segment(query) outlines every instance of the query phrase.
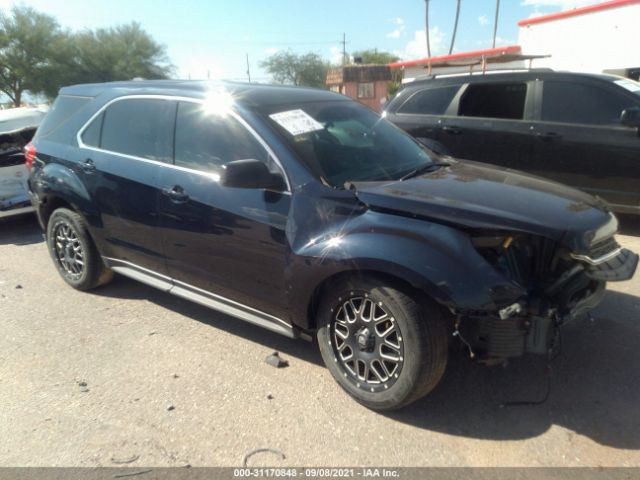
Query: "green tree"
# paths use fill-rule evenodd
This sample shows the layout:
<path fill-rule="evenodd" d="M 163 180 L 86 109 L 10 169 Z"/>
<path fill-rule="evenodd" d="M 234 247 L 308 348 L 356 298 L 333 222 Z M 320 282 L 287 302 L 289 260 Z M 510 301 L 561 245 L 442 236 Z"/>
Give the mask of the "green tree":
<path fill-rule="evenodd" d="M 270 74 L 275 83 L 324 88 L 329 64 L 317 54 L 311 53 L 300 55 L 288 51 L 275 53 L 265 60 L 260 62 L 260 66 Z"/>
<path fill-rule="evenodd" d="M 54 18 L 36 11 L 28 6 L 13 7 L 9 14 L 0 13 L 0 90 L 7 95 L 16 106 L 20 105 L 25 91 L 35 94 L 43 93 L 50 98 L 54 97 L 61 86 L 72 84 L 126 80 L 138 77 L 149 79 L 167 78 L 173 71 L 173 66 L 169 63 L 164 46 L 160 45 L 135 22 L 119 26 L 92 31 L 88 30 L 73 34 L 62 29 Z"/>
<path fill-rule="evenodd" d="M 93 31 L 83 31 L 70 36 L 60 42 L 56 60 L 57 72 L 52 76 L 54 81 L 48 83 L 43 89 L 45 94 L 50 97 L 54 96 L 61 85 L 127 80 L 135 78 L 156 79 L 168 78 L 174 70 L 166 55 L 165 47 L 155 42 L 153 38 L 144 31 L 139 24 L 135 23 Z"/>
<path fill-rule="evenodd" d="M 353 58 L 361 57 L 363 64 L 384 64 L 393 63 L 399 61 L 400 59 L 397 55 L 387 52 L 383 51 L 379 51 L 376 49 L 368 49 L 366 50 L 357 51 L 352 53 Z"/>
<path fill-rule="evenodd" d="M 165 47 L 155 42 L 153 38 L 142 29 L 139 23 L 133 23 L 112 28 L 83 32 L 76 35 L 74 41 L 80 73 L 90 81 L 106 81 L 131 79 L 137 77 L 149 79 L 159 79 L 166 78 L 172 73 L 173 67 L 168 63 Z"/>
<path fill-rule="evenodd" d="M 24 91 L 30 91 L 36 93 L 42 91 L 47 77 L 52 71 L 52 59 L 54 50 L 65 34 L 53 17 L 40 13 L 29 7 L 17 6 L 11 10 L 10 16 L 0 11 L 0 90 L 8 96 L 15 106 L 20 106 Z"/>

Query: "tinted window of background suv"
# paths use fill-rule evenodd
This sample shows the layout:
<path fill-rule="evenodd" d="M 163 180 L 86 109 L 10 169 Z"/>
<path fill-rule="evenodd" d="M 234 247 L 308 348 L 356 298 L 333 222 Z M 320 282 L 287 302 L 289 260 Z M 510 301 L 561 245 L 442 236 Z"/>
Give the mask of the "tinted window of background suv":
<path fill-rule="evenodd" d="M 620 117 L 622 110 L 631 106 L 633 102 L 629 100 L 623 95 L 598 86 L 573 82 L 551 81 L 545 81 L 543 87 L 542 121 L 582 124 L 609 125 L 620 125 Z"/>
<path fill-rule="evenodd" d="M 157 99 L 138 99 L 122 99 L 107 107 L 102 122 L 100 148 L 113 152 L 167 162 L 171 162 L 173 147 L 173 132 L 175 113 L 177 102 Z M 93 121 L 99 123 L 101 115 Z M 86 134 L 92 128 L 93 124 L 87 128 Z"/>
<path fill-rule="evenodd" d="M 526 83 L 497 83 L 495 84 L 470 84 L 461 98 L 458 115 L 461 116 L 478 117 L 497 118 L 519 120 L 523 118 L 527 87 Z"/>
<path fill-rule="evenodd" d="M 439 115 L 444 114 L 447 108 L 460 87 L 457 85 L 448 87 L 430 88 L 422 90 L 415 93 L 399 108 L 398 113 L 409 114 L 428 114 Z"/>

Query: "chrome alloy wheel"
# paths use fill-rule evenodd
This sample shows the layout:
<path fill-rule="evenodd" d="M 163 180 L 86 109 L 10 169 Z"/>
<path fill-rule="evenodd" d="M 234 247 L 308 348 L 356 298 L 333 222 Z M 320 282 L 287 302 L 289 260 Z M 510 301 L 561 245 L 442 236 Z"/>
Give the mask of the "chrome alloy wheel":
<path fill-rule="evenodd" d="M 389 388 L 398 379 L 404 360 L 404 351 L 402 335 L 397 322 L 381 302 L 373 302 L 366 293 L 364 296 L 353 296 L 347 300 L 339 299 L 342 303 L 334 313 L 333 322 L 328 326 L 330 333 L 330 342 L 335 356 L 334 359 L 341 367 L 343 375 L 359 388 L 372 392 L 382 391 Z"/>
<path fill-rule="evenodd" d="M 67 223 L 62 222 L 56 226 L 54 232 L 54 247 L 56 258 L 65 275 L 74 280 L 78 279 L 82 276 L 85 267 L 84 258 L 84 252 L 80 241 L 76 232 L 72 226 Z"/>

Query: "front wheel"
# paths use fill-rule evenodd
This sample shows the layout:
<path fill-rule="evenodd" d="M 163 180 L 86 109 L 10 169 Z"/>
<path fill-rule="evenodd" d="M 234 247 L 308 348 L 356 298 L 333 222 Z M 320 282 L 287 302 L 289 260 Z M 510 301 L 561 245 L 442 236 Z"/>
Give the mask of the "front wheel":
<path fill-rule="evenodd" d="M 324 362 L 334 377 L 345 390 L 360 403 L 375 410 L 390 410 L 400 408 L 413 402 L 429 393 L 437 384 L 444 373 L 447 361 L 448 341 L 444 320 L 437 306 L 428 301 L 418 301 L 400 290 L 384 282 L 371 279 L 341 280 L 324 296 L 319 309 L 317 338 Z"/>

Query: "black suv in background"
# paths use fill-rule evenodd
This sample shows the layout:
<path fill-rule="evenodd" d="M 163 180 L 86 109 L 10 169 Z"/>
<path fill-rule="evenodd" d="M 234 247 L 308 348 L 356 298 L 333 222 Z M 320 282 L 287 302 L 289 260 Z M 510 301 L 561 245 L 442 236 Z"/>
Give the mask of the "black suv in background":
<path fill-rule="evenodd" d="M 557 184 L 480 164 L 441 158 L 373 112 L 344 96 L 320 90 L 224 83 L 165 81 L 143 81 L 64 87 L 26 151 L 30 191 L 55 266 L 67 284 L 82 291 L 107 283 L 116 272 L 290 337 L 316 338 L 326 365 L 339 384 L 361 403 L 376 409 L 399 408 L 429 393 L 444 373 L 450 336 L 455 332 L 481 361 L 497 362 L 529 352 L 546 354 L 554 345 L 560 325 L 596 305 L 605 293 L 605 282 L 631 278 L 639 257 L 615 243 L 617 221 L 603 203 L 586 194 Z"/>
<path fill-rule="evenodd" d="M 640 214 L 640 83 L 619 76 L 531 70 L 531 71 L 439 77 L 408 84 L 386 107 L 387 118 L 438 152 L 462 158 L 486 162 L 535 174 L 564 183 L 605 199 L 615 212 Z"/>

